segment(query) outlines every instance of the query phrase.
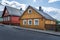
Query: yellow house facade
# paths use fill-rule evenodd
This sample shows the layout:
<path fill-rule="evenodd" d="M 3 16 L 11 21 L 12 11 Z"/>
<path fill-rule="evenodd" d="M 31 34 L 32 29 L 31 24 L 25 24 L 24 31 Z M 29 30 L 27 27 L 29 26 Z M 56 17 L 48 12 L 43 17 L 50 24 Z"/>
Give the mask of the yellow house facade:
<path fill-rule="evenodd" d="M 27 6 L 29 7 L 25 10 L 20 18 L 20 26 L 23 27 L 30 28 L 34 28 L 39 29 L 46 30 L 45 25 L 49 24 L 56 25 L 56 23 L 55 19 L 48 15 L 49 14 L 44 13 L 42 9 L 41 8 L 40 6 L 39 9 L 39 10 L 31 6 Z M 53 28 L 55 28 L 54 26 Z"/>

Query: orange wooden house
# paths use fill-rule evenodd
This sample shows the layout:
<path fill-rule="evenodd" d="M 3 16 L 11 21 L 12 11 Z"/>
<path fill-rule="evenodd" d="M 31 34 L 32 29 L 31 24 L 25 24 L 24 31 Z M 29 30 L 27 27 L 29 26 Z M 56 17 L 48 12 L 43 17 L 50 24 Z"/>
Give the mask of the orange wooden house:
<path fill-rule="evenodd" d="M 20 18 L 20 25 L 21 27 L 34 28 L 39 29 L 46 30 L 46 25 L 52 25 L 56 25 L 56 22 L 54 18 L 53 18 L 42 10 L 40 6 L 39 9 L 39 10 L 31 6 L 28 6 L 26 10 L 25 10 Z M 51 27 L 49 27 L 49 29 L 53 29 L 54 31 L 55 27 L 55 26 Z"/>
<path fill-rule="evenodd" d="M 5 6 L 4 11 L 2 15 L 3 19 L 3 24 L 7 24 L 18 25 L 20 24 L 20 20 L 19 19 L 22 14 L 23 10 L 21 9 L 22 10 L 14 8 L 13 7 Z"/>

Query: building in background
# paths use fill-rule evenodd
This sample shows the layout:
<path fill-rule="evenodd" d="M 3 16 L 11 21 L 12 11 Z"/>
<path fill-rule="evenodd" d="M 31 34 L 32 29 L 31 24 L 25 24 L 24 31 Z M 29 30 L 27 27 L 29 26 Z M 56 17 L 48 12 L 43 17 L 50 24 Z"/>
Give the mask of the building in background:
<path fill-rule="evenodd" d="M 20 22 L 19 18 L 22 14 L 23 10 L 21 8 L 20 10 L 18 9 L 7 6 L 5 6 L 2 16 L 3 20 L 3 24 L 7 24 L 18 25 L 20 24 Z"/>
<path fill-rule="evenodd" d="M 3 22 L 3 18 L 2 17 L 3 11 L 0 11 L 0 24 L 4 23 Z"/>

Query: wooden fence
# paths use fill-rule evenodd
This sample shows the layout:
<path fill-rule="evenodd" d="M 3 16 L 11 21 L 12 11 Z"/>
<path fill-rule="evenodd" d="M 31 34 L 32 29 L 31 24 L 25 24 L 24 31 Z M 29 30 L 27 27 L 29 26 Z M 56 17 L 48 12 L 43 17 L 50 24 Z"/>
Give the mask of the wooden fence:
<path fill-rule="evenodd" d="M 45 26 L 46 30 L 55 30 L 56 25 L 46 24 Z"/>

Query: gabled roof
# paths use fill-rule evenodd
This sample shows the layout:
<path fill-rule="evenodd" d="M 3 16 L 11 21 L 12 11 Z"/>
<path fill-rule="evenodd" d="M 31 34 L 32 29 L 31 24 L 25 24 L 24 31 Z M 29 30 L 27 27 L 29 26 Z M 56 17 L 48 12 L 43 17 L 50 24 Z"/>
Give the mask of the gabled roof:
<path fill-rule="evenodd" d="M 40 14 L 47 19 L 51 20 L 55 20 L 55 19 L 43 11 L 39 11 L 38 9 L 34 8 L 32 9 L 34 9 Z"/>
<path fill-rule="evenodd" d="M 42 10 L 40 11 L 37 9 L 31 6 L 28 6 L 26 10 L 30 7 L 33 9 L 45 18 L 51 20 L 55 20 L 55 19 L 43 11 Z"/>
<path fill-rule="evenodd" d="M 20 10 L 12 7 L 6 6 L 5 6 L 9 14 L 9 15 L 20 16 L 22 15 L 23 11 L 24 10 Z"/>

